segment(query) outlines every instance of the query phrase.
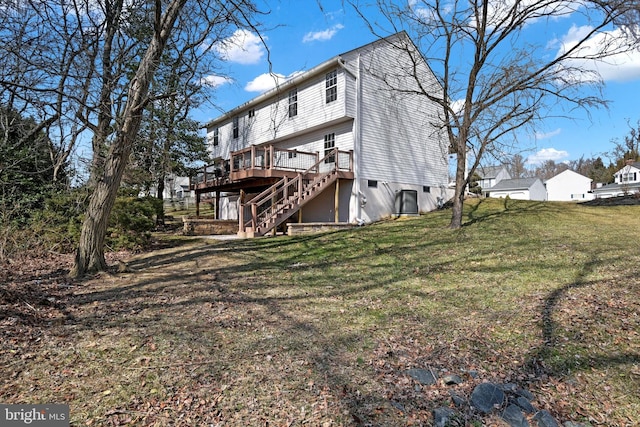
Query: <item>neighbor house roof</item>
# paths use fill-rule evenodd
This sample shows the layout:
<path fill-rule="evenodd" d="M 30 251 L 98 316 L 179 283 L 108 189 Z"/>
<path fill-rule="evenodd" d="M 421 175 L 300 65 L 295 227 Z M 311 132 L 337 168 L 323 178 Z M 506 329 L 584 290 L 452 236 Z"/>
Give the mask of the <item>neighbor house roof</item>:
<path fill-rule="evenodd" d="M 491 192 L 498 191 L 521 190 L 528 189 L 537 181 L 539 181 L 539 178 L 532 178 L 507 179 L 499 181 L 496 185 L 486 190 Z"/>
<path fill-rule="evenodd" d="M 497 176 L 501 170 L 505 169 L 505 166 L 501 165 L 499 166 L 480 166 L 476 169 L 476 173 L 483 179 L 488 179 L 497 177 Z"/>
<path fill-rule="evenodd" d="M 617 172 L 615 173 L 618 173 L 625 169 L 626 166 L 630 166 L 636 168 L 636 169 L 640 169 L 640 162 L 631 162 L 627 164 Z"/>
<path fill-rule="evenodd" d="M 583 178 L 586 180 L 592 181 L 593 180 L 589 178 L 570 169 L 567 169 L 563 171 L 544 181 L 546 183 L 550 181 L 556 180 L 559 176 L 564 175 L 572 175 L 578 177 Z"/>
<path fill-rule="evenodd" d="M 603 185 L 592 190 L 593 193 L 599 193 L 620 192 L 624 193 L 625 191 L 629 191 L 633 189 L 640 189 L 640 182 L 632 182 L 630 183 L 612 183 Z"/>

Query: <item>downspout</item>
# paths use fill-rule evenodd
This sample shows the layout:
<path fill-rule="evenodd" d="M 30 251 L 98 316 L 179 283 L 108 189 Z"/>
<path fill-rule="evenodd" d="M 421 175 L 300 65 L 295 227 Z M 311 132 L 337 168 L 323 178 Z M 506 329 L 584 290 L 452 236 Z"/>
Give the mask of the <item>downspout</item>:
<path fill-rule="evenodd" d="M 354 126 L 354 175 L 355 179 L 354 186 L 354 190 L 356 197 L 356 210 L 355 221 L 359 224 L 363 222 L 362 218 L 362 208 L 361 197 L 365 196 L 361 193 L 360 179 L 361 151 L 362 146 L 361 139 L 362 97 L 361 66 L 361 55 L 358 53 L 357 62 L 356 85 L 356 116 Z"/>

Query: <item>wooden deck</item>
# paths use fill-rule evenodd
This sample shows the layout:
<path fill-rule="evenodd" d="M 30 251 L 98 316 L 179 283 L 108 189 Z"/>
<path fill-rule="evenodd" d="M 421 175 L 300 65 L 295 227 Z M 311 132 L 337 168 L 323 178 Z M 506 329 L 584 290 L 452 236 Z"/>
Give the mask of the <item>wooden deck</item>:
<path fill-rule="evenodd" d="M 320 158 L 319 153 L 314 153 L 276 148 L 272 146 L 253 146 L 242 150 L 231 153 L 231 159 L 206 166 L 199 171 L 196 177 L 191 183 L 191 189 L 195 190 L 197 198 L 201 193 L 235 191 L 259 188 L 269 186 L 283 178 L 293 178 L 301 173 L 312 174 L 321 174 L 327 170 L 337 168 L 342 179 L 353 179 L 353 156 L 351 151 L 337 151 L 332 163 L 317 165 Z"/>

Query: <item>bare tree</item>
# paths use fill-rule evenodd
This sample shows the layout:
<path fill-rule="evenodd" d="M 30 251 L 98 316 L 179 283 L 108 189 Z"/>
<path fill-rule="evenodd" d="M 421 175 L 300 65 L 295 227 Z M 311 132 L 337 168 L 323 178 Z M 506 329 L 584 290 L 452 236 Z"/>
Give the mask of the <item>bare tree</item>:
<path fill-rule="evenodd" d="M 528 171 L 525 164 L 525 161 L 522 155 L 515 153 L 511 158 L 510 162 L 508 162 L 507 167 L 510 175 L 512 179 L 523 178 L 528 176 Z"/>
<path fill-rule="evenodd" d="M 209 33 L 218 26 L 253 26 L 250 18 L 258 11 L 251 2 L 242 0 L 212 1 L 171 0 L 163 10 L 163 1 L 157 0 L 148 6 L 153 18 L 153 29 L 150 33 L 149 40 L 139 63 L 134 66 L 135 73 L 128 79 L 126 86 L 127 92 L 123 109 L 115 114 L 110 110 L 109 125 L 114 127 L 115 131 L 113 137 L 110 141 L 103 161 L 94 157 L 94 162 L 92 174 L 95 178 L 93 192 L 91 196 L 83 225 L 74 266 L 71 272 L 71 276 L 82 276 L 88 273 L 106 269 L 104 254 L 104 242 L 109 214 L 113 206 L 122 177 L 141 124 L 145 106 L 150 102 L 149 89 L 166 47 L 170 41 L 187 50 L 195 50 L 202 49 Z M 102 128 L 93 135 L 99 140 L 101 147 L 108 134 Z M 122 1 L 116 1 L 122 9 Z M 145 29 L 143 20 L 141 29 Z M 124 28 L 122 23 L 118 28 Z"/>
<path fill-rule="evenodd" d="M 629 127 L 629 132 L 621 141 L 617 139 L 612 140 L 614 147 L 609 155 L 618 168 L 622 168 L 628 160 L 635 161 L 640 161 L 640 120 L 636 123 L 636 127 L 633 127 L 630 122 L 627 123 Z"/>
<path fill-rule="evenodd" d="M 367 19 L 365 9 L 355 1 L 348 1 L 365 20 L 372 31 L 382 37 L 390 31 L 407 30 L 421 49 L 419 53 L 407 49 L 416 64 L 421 60 L 417 55 L 422 54 L 440 79 L 441 88 L 421 86 L 420 75 L 412 69 L 400 70 L 417 79 L 418 94 L 425 96 L 440 107 L 439 124 L 444 128 L 451 150 L 456 156 L 456 184 L 450 227 L 459 228 L 462 224 L 465 189 L 484 156 L 491 152 L 497 159 L 517 146 L 516 130 L 533 127 L 550 114 L 550 107 L 560 104 L 568 108 L 589 108 L 606 105 L 599 92 L 603 82 L 599 75 L 587 66 L 587 62 L 603 59 L 610 55 L 632 49 L 636 40 L 610 37 L 606 31 L 637 5 L 637 1 L 589 1 L 576 3 L 559 0 L 502 1 L 494 0 L 417 0 L 401 3 L 385 0 L 376 0 L 377 9 L 386 17 L 387 23 L 373 22 Z M 566 17 L 578 13 L 588 23 L 571 43 L 558 46 L 552 52 L 546 45 L 538 45 L 526 39 L 526 30 L 532 25 Z M 599 36 L 599 45 L 592 49 L 590 43 Z M 393 86 L 392 79 L 387 79 L 389 86 Z"/>

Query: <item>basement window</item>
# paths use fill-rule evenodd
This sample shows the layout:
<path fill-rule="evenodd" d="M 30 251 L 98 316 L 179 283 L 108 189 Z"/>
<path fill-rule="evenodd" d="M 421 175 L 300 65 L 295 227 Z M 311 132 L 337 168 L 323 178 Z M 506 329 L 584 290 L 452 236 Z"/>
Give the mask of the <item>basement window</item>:
<path fill-rule="evenodd" d="M 423 192 L 426 193 L 430 193 L 430 186 L 423 186 Z"/>
<path fill-rule="evenodd" d="M 367 183 L 369 188 L 377 188 L 378 186 L 378 181 L 376 180 L 368 180 L 368 182 Z"/>

